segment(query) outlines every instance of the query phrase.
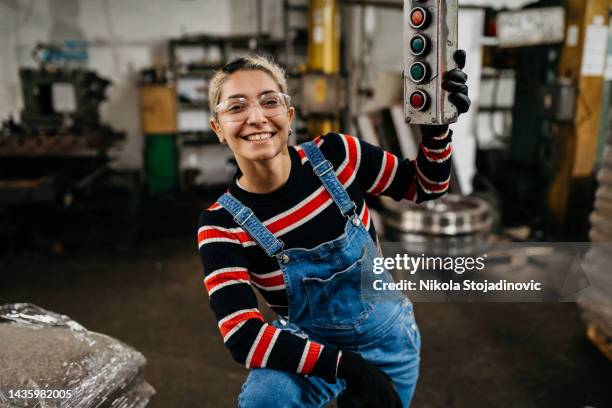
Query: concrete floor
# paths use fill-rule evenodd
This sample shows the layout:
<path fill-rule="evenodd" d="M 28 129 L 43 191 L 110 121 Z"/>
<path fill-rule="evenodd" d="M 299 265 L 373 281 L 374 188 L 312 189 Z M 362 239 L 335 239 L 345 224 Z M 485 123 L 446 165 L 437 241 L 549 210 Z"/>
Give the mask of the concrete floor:
<path fill-rule="evenodd" d="M 233 407 L 247 370 L 233 361 L 223 345 L 202 287 L 201 267 L 196 253 L 195 228 L 198 211 L 206 205 L 191 199 L 187 202 L 157 203 L 147 209 L 143 240 L 130 250 L 115 250 L 104 248 L 77 251 L 57 257 L 28 253 L 0 259 L 0 302 L 31 302 L 48 309 L 70 316 L 88 328 L 120 339 L 142 352 L 148 360 L 146 379 L 158 390 L 150 407 Z M 421 377 L 413 403 L 413 407 L 612 407 L 612 365 L 586 340 L 584 327 L 575 304 L 421 304 L 414 305 L 423 340 Z"/>

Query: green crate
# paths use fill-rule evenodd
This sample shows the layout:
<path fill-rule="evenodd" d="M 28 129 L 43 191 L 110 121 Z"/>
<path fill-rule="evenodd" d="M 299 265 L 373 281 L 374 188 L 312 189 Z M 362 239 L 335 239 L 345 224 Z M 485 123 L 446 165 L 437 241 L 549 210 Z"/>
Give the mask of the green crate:
<path fill-rule="evenodd" d="M 147 185 L 149 193 L 153 195 L 176 191 L 178 187 L 178 172 L 177 157 L 176 134 L 147 134 L 145 137 L 145 155 L 147 179 Z"/>

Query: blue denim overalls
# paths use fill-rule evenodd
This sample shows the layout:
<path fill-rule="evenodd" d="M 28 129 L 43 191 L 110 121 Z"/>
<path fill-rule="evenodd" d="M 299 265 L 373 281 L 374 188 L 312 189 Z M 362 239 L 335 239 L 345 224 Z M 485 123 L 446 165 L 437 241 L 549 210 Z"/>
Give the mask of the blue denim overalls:
<path fill-rule="evenodd" d="M 377 246 L 356 213 L 356 206 L 337 178 L 332 166 L 312 141 L 301 145 L 316 173 L 347 221 L 344 233 L 339 237 L 310 249 L 300 248 L 285 249 L 281 240 L 277 239 L 257 218 L 250 209 L 226 192 L 218 202 L 233 215 L 235 221 L 253 238 L 268 255 L 276 257 L 284 276 L 289 308 L 289 316 L 275 321 L 272 325 L 313 341 L 359 352 L 365 359 L 381 368 L 393 379 L 404 406 L 408 406 L 413 395 L 418 377 L 420 338 L 410 301 L 401 295 L 391 296 L 373 291 L 372 280 L 392 281 L 392 277 L 386 271 L 378 276 L 373 273 L 373 258 L 378 256 Z M 340 379 L 333 385 L 317 377 L 306 377 L 278 370 L 261 368 L 251 370 L 239 397 L 239 407 L 325 407 L 346 388 L 346 382 Z M 360 406 L 353 402 L 350 406 Z"/>

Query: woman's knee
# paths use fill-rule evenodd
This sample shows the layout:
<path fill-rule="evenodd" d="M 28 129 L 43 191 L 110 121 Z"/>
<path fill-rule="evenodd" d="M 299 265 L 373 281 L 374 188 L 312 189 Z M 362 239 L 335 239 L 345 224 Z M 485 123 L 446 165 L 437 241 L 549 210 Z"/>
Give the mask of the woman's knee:
<path fill-rule="evenodd" d="M 301 399 L 302 389 L 299 376 L 285 372 L 276 370 L 261 368 L 263 369 L 252 369 L 249 374 L 246 381 L 243 386 L 238 399 L 238 404 L 240 408 L 251 408 L 302 407 Z"/>

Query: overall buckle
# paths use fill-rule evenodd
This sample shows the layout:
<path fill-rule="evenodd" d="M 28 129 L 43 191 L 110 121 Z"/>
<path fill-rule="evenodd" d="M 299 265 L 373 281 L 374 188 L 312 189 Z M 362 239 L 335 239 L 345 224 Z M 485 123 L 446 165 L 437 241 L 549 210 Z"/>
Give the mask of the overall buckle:
<path fill-rule="evenodd" d="M 327 160 L 326 160 L 313 167 L 313 169 L 314 173 L 318 176 L 322 176 L 328 172 L 333 169 L 332 163 Z M 324 167 L 320 172 L 319 168 L 324 165 Z"/>
<path fill-rule="evenodd" d="M 242 227 L 247 221 L 250 217 L 254 215 L 253 211 L 246 207 L 243 207 L 233 218 L 233 219 L 236 223 Z M 243 211 L 247 211 L 248 215 L 242 220 L 240 219 L 243 212 Z"/>

